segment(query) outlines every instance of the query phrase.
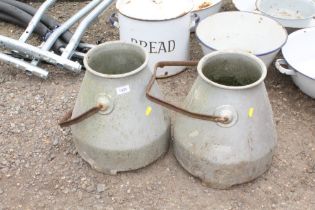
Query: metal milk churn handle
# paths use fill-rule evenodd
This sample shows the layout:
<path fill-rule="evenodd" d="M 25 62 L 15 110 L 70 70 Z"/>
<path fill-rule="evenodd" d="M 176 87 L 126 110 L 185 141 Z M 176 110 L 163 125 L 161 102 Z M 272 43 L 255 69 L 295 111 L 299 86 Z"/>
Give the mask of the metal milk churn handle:
<path fill-rule="evenodd" d="M 99 95 L 96 100 L 97 100 L 97 104 L 96 105 L 85 112 L 71 119 L 71 118 L 73 111 L 74 110 L 71 110 L 61 119 L 59 123 L 60 127 L 67 127 L 83 121 L 84 120 L 99 112 L 101 114 L 108 114 L 114 109 L 114 105 L 113 101 L 109 95 L 103 94 L 99 94 Z"/>
<path fill-rule="evenodd" d="M 174 154 L 181 166 L 193 175 L 199 178 L 207 185 L 214 188 L 225 189 L 237 184 L 251 181 L 262 174 L 270 167 L 277 140 L 275 126 L 273 122 L 272 111 L 264 83 L 267 72 L 265 64 L 258 58 L 248 53 L 229 50 L 231 51 L 219 51 L 206 55 L 199 61 L 197 66 L 198 76 L 183 103 L 183 109 L 153 96 L 150 92 L 150 87 L 157 78 L 154 73 L 148 85 L 146 96 L 152 101 L 179 113 L 175 116 L 173 134 L 173 144 Z M 155 69 L 169 65 L 196 66 L 197 62 L 161 62 L 157 64 Z"/>
<path fill-rule="evenodd" d="M 158 62 L 155 66 L 155 68 L 146 90 L 146 95 L 148 99 L 164 107 L 192 118 L 203 120 L 211 121 L 214 122 L 223 127 L 229 127 L 234 125 L 237 121 L 237 115 L 236 111 L 232 106 L 226 105 L 221 106 L 216 109 L 214 115 L 210 115 L 192 112 L 186 109 L 177 106 L 168 102 L 164 101 L 164 100 L 154 96 L 150 93 L 152 87 L 156 79 L 167 78 L 165 77 L 159 77 L 155 76 L 157 75 L 158 68 L 162 68 L 168 66 L 191 66 L 189 67 L 197 66 L 198 62 L 199 61 L 161 61 L 163 62 Z"/>

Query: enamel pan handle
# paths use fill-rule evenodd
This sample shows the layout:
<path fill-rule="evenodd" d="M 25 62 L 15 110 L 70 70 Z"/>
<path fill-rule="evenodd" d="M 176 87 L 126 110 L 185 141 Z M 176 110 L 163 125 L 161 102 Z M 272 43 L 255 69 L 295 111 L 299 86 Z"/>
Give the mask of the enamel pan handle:
<path fill-rule="evenodd" d="M 157 79 L 164 79 L 162 78 L 157 78 L 156 75 L 158 68 L 162 68 L 166 66 L 195 66 L 199 63 L 196 61 L 161 61 L 163 62 L 158 62 L 155 66 L 154 71 L 146 89 L 146 97 L 151 101 L 164 107 L 179 113 L 183 114 L 183 115 L 197 119 L 211 121 L 218 123 L 227 124 L 229 124 L 232 120 L 225 116 L 222 116 L 208 115 L 192 112 L 191 112 L 185 109 L 172 104 L 163 100 L 152 95 L 151 94 L 150 92 L 154 83 Z"/>
<path fill-rule="evenodd" d="M 190 31 L 193 32 L 194 32 L 197 26 L 200 22 L 201 21 L 200 16 L 196 13 L 192 13 L 191 15 L 192 21 L 190 27 Z"/>
<path fill-rule="evenodd" d="M 81 122 L 91 117 L 97 113 L 99 112 L 102 114 L 106 114 L 110 113 L 113 109 L 113 104 L 109 97 L 106 95 L 100 94 L 98 98 L 97 97 L 97 102 L 95 106 L 75 117 L 71 118 L 73 114 L 73 109 L 66 113 L 59 123 L 60 127 L 67 127 Z"/>
<path fill-rule="evenodd" d="M 296 75 L 296 74 L 295 70 L 283 67 L 283 65 L 289 66 L 288 65 L 288 63 L 283 59 L 277 59 L 275 63 L 275 67 L 283 74 L 284 74 L 292 76 Z"/>
<path fill-rule="evenodd" d="M 111 14 L 108 20 L 113 27 L 120 28 L 119 22 L 118 18 L 117 13 L 112 13 L 114 14 Z"/>

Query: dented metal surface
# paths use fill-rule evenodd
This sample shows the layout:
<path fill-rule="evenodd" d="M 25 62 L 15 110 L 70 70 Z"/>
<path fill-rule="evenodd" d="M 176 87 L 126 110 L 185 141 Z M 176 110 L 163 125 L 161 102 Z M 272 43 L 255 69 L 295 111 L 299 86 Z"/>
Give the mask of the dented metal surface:
<path fill-rule="evenodd" d="M 73 116 L 77 116 L 101 102 L 111 108 L 97 113 L 81 122 L 71 126 L 72 131 L 75 143 L 80 155 L 95 169 L 109 174 L 115 174 L 120 171 L 125 171 L 137 169 L 145 166 L 151 163 L 157 159 L 167 151 L 170 138 L 170 120 L 162 108 L 146 99 L 145 94 L 145 88 L 151 76 L 151 72 L 148 68 L 148 55 L 142 48 L 134 44 L 130 44 L 121 42 L 108 42 L 90 50 L 85 58 L 84 63 L 87 70 L 80 89 L 73 112 Z M 157 84 L 154 84 L 153 93 L 158 96 L 161 96 Z"/>
<path fill-rule="evenodd" d="M 263 82 L 266 76 L 266 68 L 262 61 L 254 56 L 247 53 L 235 52 L 215 52 L 204 57 L 200 62 L 198 66 L 198 77 L 184 102 L 184 107 L 194 112 L 213 114 L 218 110 L 222 113 L 234 113 L 230 116 L 235 116 L 235 120 L 231 121 L 229 126 L 224 126 L 211 122 L 195 119 L 179 114 L 176 115 L 174 126 L 174 152 L 176 157 L 179 162 L 186 170 L 206 183 L 211 187 L 216 188 L 225 189 L 235 185 L 250 181 L 261 175 L 270 167 L 274 150 L 276 146 L 276 132 L 271 108 L 265 86 Z M 220 73 L 227 68 L 231 68 L 235 70 L 234 75 L 241 79 L 245 78 L 246 85 L 236 86 L 232 86 L 226 85 L 231 81 L 226 79 L 226 75 L 231 75 L 233 71 L 223 72 L 221 76 L 227 82 L 226 84 L 213 82 L 210 78 L 211 69 L 217 69 Z M 220 64 L 219 67 L 211 64 L 216 62 L 221 59 L 225 63 L 230 63 L 230 65 Z"/>

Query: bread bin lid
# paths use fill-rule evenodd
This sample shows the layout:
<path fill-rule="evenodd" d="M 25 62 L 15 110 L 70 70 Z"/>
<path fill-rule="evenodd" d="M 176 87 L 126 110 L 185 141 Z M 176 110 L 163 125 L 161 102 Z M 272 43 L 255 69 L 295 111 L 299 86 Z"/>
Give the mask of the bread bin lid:
<path fill-rule="evenodd" d="M 193 0 L 117 0 L 116 7 L 121 14 L 131 18 L 139 20 L 154 21 L 158 21 L 174 19 L 185 15 L 190 12 L 193 8 Z"/>

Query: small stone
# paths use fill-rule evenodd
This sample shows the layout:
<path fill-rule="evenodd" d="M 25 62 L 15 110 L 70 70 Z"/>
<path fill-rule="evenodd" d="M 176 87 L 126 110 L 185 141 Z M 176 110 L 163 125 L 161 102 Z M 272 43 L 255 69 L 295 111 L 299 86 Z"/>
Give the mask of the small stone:
<path fill-rule="evenodd" d="M 59 139 L 57 138 L 56 137 L 53 141 L 53 146 L 55 146 L 59 144 Z"/>
<path fill-rule="evenodd" d="M 94 204 L 93 209 L 98 210 L 104 209 L 103 206 L 99 205 L 95 205 Z"/>
<path fill-rule="evenodd" d="M 1 188 L 0 191 L 0 195 L 4 193 L 4 192 Z"/>
<path fill-rule="evenodd" d="M 6 167 L 4 168 L 2 168 L 1 171 L 2 173 L 6 173 L 10 170 Z"/>
<path fill-rule="evenodd" d="M 99 193 L 104 192 L 106 188 L 105 184 L 98 184 L 97 187 L 97 192 Z"/>
<path fill-rule="evenodd" d="M 90 193 L 94 191 L 94 186 L 91 185 L 87 187 L 86 190 L 86 191 Z"/>
<path fill-rule="evenodd" d="M 69 188 L 68 190 L 67 188 L 63 190 L 64 195 L 65 194 L 68 194 L 69 192 Z"/>
<path fill-rule="evenodd" d="M 42 203 L 37 204 L 40 206 L 38 207 L 44 208 L 46 206 L 44 205 L 46 204 Z"/>
<path fill-rule="evenodd" d="M 5 160 L 1 162 L 2 165 L 7 166 L 9 165 L 8 161 Z"/>
<path fill-rule="evenodd" d="M 54 154 L 51 154 L 48 159 L 50 161 L 54 160 L 56 157 Z"/>
<path fill-rule="evenodd" d="M 77 164 L 80 163 L 80 160 L 81 159 L 77 158 L 73 160 L 73 163 Z"/>
<path fill-rule="evenodd" d="M 82 200 L 83 196 L 83 194 L 80 190 L 78 193 L 78 199 L 81 200 Z"/>

